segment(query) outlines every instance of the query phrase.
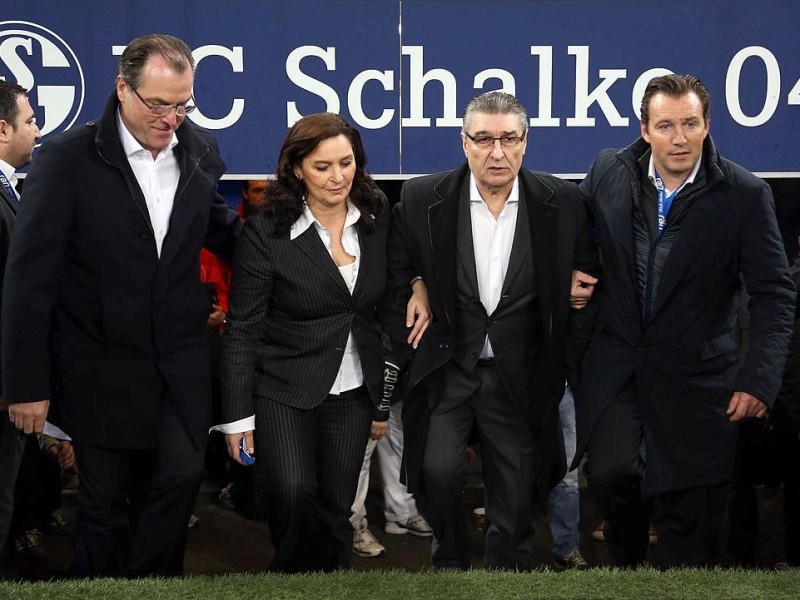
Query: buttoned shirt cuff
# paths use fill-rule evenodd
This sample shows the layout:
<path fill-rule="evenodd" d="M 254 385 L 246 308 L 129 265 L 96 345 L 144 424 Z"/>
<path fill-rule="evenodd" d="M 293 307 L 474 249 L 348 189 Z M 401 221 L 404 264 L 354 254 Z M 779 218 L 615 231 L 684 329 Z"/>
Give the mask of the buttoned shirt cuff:
<path fill-rule="evenodd" d="M 216 425 L 210 428 L 209 432 L 213 431 L 217 431 L 227 435 L 246 432 L 255 430 L 255 415 L 253 415 L 234 422 Z"/>

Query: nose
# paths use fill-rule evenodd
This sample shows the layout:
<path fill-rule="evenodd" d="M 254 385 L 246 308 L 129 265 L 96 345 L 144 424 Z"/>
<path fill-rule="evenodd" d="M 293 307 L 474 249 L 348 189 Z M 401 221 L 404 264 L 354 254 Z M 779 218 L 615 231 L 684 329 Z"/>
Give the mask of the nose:
<path fill-rule="evenodd" d="M 672 142 L 677 145 L 682 145 L 686 143 L 686 136 L 684 132 L 682 127 L 678 127 L 676 130 L 675 136 Z"/>
<path fill-rule="evenodd" d="M 498 159 L 502 158 L 504 155 L 501 143 L 499 139 L 494 139 L 491 152 L 491 157 Z"/>
<path fill-rule="evenodd" d="M 172 128 L 176 128 L 179 122 L 183 118 L 178 116 L 176 107 L 172 107 L 172 110 L 161 118 Z"/>
<path fill-rule="evenodd" d="M 334 182 L 338 182 L 342 180 L 343 179 L 342 168 L 337 165 L 335 165 L 332 170 L 331 179 Z"/>

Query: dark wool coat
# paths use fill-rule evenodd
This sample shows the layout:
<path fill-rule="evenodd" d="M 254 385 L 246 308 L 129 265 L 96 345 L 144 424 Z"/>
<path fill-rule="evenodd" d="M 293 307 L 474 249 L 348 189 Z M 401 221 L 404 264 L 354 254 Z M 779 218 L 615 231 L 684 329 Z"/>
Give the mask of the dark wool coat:
<path fill-rule="evenodd" d="M 641 256 L 637 256 L 635 234 L 642 221 L 639 160 L 650 147 L 641 139 L 626 149 L 601 151 L 581 187 L 599 242 L 603 264 L 602 282 L 594 297 L 600 311 L 582 368 L 582 382 L 577 397 L 578 459 L 583 453 L 597 419 L 623 387 L 633 379 L 644 429 L 646 465 L 645 491 L 651 494 L 722 482 L 731 477 L 737 430 L 725 412 L 734 390 L 749 393 L 771 407 L 779 390 L 793 318 L 795 294 L 776 220 L 772 195 L 768 185 L 741 167 L 719 156 L 709 135 L 702 151 L 707 184 L 689 192 L 679 222 L 668 222 L 663 237 L 670 245 L 668 256 L 651 253 L 664 259 L 646 318 L 641 308 Z M 742 283 L 750 294 L 750 350 L 741 367 L 737 319 Z M 669 233 L 677 225 L 677 236 Z"/>
<path fill-rule="evenodd" d="M 116 120 L 118 100 L 114 92 L 108 99 L 102 118 L 68 131 L 43 144 L 28 175 L 9 255 L 3 298 L 3 398 L 11 403 L 52 399 L 51 417 L 62 416 L 62 425 L 73 438 L 85 444 L 116 448 L 148 448 L 157 442 L 159 406 L 166 396 L 174 401 L 184 424 L 198 445 L 205 442 L 211 417 L 210 342 L 206 322 L 211 309 L 207 292 L 199 280 L 199 252 L 202 245 L 230 255 L 240 220 L 217 192 L 217 183 L 225 169 L 212 136 L 186 120 L 177 131 L 179 143 L 175 148 L 180 174 L 169 226 L 159 259 L 145 199 L 122 148 Z"/>
<path fill-rule="evenodd" d="M 522 197 L 526 202 L 534 268 L 535 289 L 538 295 L 538 332 L 519 331 L 516 319 L 492 323 L 491 333 L 499 370 L 508 391 L 533 431 L 539 447 L 536 467 L 541 490 L 553 485 L 563 476 L 565 468 L 558 417 L 558 404 L 564 392 L 568 325 L 581 311 L 571 311 L 569 301 L 572 270 L 597 271 L 596 257 L 577 187 L 554 176 L 522 169 L 519 176 Z M 404 458 L 406 483 L 412 492 L 418 488 L 431 408 L 415 395 L 414 388 L 431 379 L 453 355 L 454 343 L 453 320 L 456 314 L 457 225 L 461 189 L 471 174 L 466 164 L 460 169 L 410 180 L 403 186 L 400 203 L 395 206 L 388 253 L 390 289 L 384 325 L 395 343 L 395 354 L 405 363 L 407 396 L 403 414 L 405 438 Z M 392 290 L 407 290 L 414 276 L 421 276 L 427 285 L 434 319 L 414 352 L 405 342 L 405 295 L 401 292 L 392 297 Z M 507 277 L 512 277 L 513 269 L 510 264 Z M 536 346 L 528 343 L 537 338 Z"/>

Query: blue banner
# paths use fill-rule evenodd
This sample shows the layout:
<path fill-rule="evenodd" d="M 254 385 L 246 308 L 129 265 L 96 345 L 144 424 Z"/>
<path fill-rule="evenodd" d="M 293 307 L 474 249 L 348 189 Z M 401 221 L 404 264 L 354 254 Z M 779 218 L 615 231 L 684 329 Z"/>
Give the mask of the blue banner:
<path fill-rule="evenodd" d="M 706 83 L 712 94 L 711 132 L 724 155 L 765 176 L 800 176 L 800 3 L 795 0 L 674 0 L 670 2 L 635 2 L 615 0 L 490 1 L 374 0 L 300 0 L 286 1 L 188 0 L 151 4 L 128 0 L 81 1 L 47 0 L 4 0 L 0 20 L 0 76 L 27 88 L 45 139 L 77 124 L 97 117 L 113 88 L 117 56 L 131 38 L 147 33 L 170 33 L 184 39 L 193 50 L 197 64 L 194 93 L 199 108 L 189 117 L 218 136 L 230 179 L 272 174 L 286 129 L 302 115 L 322 111 L 339 112 L 362 131 L 372 174 L 380 178 L 399 178 L 454 168 L 464 160 L 459 136 L 463 107 L 473 96 L 493 88 L 517 94 L 529 112 L 531 130 L 525 166 L 579 178 L 602 147 L 627 145 L 639 135 L 638 104 L 648 79 L 667 72 L 694 73 Z"/>

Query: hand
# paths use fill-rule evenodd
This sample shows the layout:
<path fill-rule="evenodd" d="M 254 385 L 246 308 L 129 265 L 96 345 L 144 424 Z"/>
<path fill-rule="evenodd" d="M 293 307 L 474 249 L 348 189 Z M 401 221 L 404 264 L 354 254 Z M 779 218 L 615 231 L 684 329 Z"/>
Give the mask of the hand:
<path fill-rule="evenodd" d="M 373 421 L 370 434 L 370 439 L 375 440 L 380 440 L 384 435 L 388 427 L 388 420 L 386 421 Z"/>
<path fill-rule="evenodd" d="M 40 401 L 23 403 L 11 403 L 8 410 L 9 414 L 9 418 L 15 425 L 19 429 L 27 434 L 36 433 L 42 433 L 49 408 L 49 399 Z"/>
<path fill-rule="evenodd" d="M 222 309 L 220 305 L 216 304 L 212 304 L 212 311 L 209 316 L 207 322 L 207 327 L 215 327 L 224 323 L 226 318 L 226 313 Z"/>
<path fill-rule="evenodd" d="M 248 454 L 255 457 L 254 441 L 253 430 L 244 432 L 232 434 L 226 434 L 225 438 L 229 456 L 237 463 L 244 466 L 249 466 L 244 463 L 239 456 L 239 440 L 243 438 L 245 441 L 244 446 Z"/>
<path fill-rule="evenodd" d="M 763 418 L 767 413 L 767 406 L 756 398 L 745 392 L 735 391 L 730 401 L 726 412 L 730 417 L 730 422 L 736 422 L 748 417 Z"/>
<path fill-rule="evenodd" d="M 572 309 L 580 310 L 586 306 L 593 293 L 599 278 L 597 278 L 578 270 L 573 270 L 572 274 L 570 298 L 570 305 Z"/>
<path fill-rule="evenodd" d="M 75 464 L 75 458 L 74 449 L 71 443 L 65 440 L 54 446 L 49 449 L 50 454 L 58 461 L 59 467 L 63 470 L 71 469 Z"/>
<path fill-rule="evenodd" d="M 406 341 L 416 350 L 423 334 L 428 327 L 432 319 L 427 288 L 423 280 L 418 279 L 412 283 L 412 295 L 407 304 L 406 323 L 406 327 L 410 327 L 411 329 Z"/>

